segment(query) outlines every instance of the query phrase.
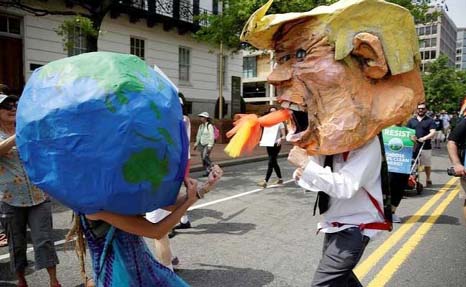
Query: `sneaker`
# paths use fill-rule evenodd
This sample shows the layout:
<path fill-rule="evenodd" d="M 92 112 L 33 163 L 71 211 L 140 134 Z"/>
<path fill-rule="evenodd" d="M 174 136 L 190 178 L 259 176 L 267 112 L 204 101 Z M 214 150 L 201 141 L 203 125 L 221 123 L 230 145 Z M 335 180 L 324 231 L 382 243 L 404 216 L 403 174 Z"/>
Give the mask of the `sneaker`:
<path fill-rule="evenodd" d="M 181 223 L 174 227 L 174 229 L 187 229 L 191 228 L 191 224 L 189 220 L 187 223 Z"/>
<path fill-rule="evenodd" d="M 283 180 L 281 179 L 279 179 L 275 181 L 274 184 L 277 185 L 283 185 Z"/>
<path fill-rule="evenodd" d="M 395 214 L 392 214 L 392 222 L 395 223 L 400 223 L 402 222 L 400 217 Z"/>
<path fill-rule="evenodd" d="M 265 180 L 261 180 L 263 181 L 258 182 L 258 186 L 265 188 L 267 187 L 267 182 Z"/>
<path fill-rule="evenodd" d="M 427 180 L 426 183 L 426 185 L 424 186 L 428 187 L 432 187 L 432 185 L 433 185 L 431 180 Z"/>

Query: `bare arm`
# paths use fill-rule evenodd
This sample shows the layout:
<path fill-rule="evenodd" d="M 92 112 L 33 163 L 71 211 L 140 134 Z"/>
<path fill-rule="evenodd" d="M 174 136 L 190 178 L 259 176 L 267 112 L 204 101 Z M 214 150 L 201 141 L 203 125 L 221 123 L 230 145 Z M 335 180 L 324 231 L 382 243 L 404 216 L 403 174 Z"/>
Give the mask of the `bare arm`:
<path fill-rule="evenodd" d="M 15 138 L 15 134 L 5 140 L 1 141 L 0 144 L 0 156 L 2 156 L 6 154 L 16 145 Z"/>
<path fill-rule="evenodd" d="M 458 155 L 458 149 L 457 145 L 455 141 L 449 140 L 447 144 L 447 148 L 450 159 L 452 164 L 453 164 L 455 172 L 456 175 L 465 176 L 466 172 L 464 167 L 460 160 L 460 159 Z"/>
<path fill-rule="evenodd" d="M 178 223 L 180 219 L 190 206 L 195 203 L 197 199 L 196 195 L 197 187 L 197 181 L 190 179 L 186 179 L 185 183 L 187 187 L 187 196 L 183 196 L 186 200 L 178 199 L 175 205 L 176 207 L 172 212 L 172 213 L 159 222 L 155 223 L 150 222 L 141 216 L 137 216 L 123 215 L 105 211 L 87 215 L 85 216 L 91 220 L 102 220 L 117 228 L 129 233 L 150 238 L 161 239 L 166 234 Z"/>
<path fill-rule="evenodd" d="M 419 138 L 419 141 L 422 142 L 426 141 L 427 140 L 431 139 L 435 136 L 436 130 L 434 129 L 430 129 L 429 134 L 423 137 Z"/>

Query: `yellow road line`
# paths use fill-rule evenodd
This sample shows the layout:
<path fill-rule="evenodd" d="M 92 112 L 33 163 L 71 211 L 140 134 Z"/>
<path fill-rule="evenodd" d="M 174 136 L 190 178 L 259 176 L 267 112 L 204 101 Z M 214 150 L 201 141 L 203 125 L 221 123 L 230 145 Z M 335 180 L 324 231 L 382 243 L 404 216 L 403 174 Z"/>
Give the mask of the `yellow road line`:
<path fill-rule="evenodd" d="M 404 262 L 425 236 L 433 226 L 438 219 L 457 195 L 459 191 L 459 187 L 456 187 L 447 197 L 435 210 L 410 238 L 408 240 L 403 246 L 390 260 L 371 282 L 369 283 L 368 287 L 383 287 L 391 279 L 394 274 Z"/>
<path fill-rule="evenodd" d="M 367 274 L 380 260 L 390 249 L 400 241 L 403 237 L 414 225 L 414 223 L 418 222 L 422 216 L 424 216 L 428 211 L 442 196 L 445 192 L 449 190 L 452 185 L 457 182 L 457 178 L 452 178 L 427 202 L 413 215 L 405 222 L 401 226 L 398 230 L 391 235 L 387 240 L 374 251 L 361 263 L 353 270 L 357 276 L 359 280 L 362 280 Z"/>

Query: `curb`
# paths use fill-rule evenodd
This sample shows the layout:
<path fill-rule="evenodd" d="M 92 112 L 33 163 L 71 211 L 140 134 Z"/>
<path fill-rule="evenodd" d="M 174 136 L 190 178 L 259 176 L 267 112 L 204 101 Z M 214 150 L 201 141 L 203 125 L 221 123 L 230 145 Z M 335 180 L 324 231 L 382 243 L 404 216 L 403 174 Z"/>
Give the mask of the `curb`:
<path fill-rule="evenodd" d="M 236 159 L 224 160 L 220 161 L 216 161 L 215 163 L 222 167 L 231 166 L 242 164 L 255 162 L 259 161 L 263 161 L 268 159 L 268 155 L 262 155 L 260 156 L 247 157 Z M 195 165 L 190 168 L 190 172 L 196 172 L 203 171 L 204 169 L 202 165 L 203 164 L 198 164 L 196 165 Z M 288 152 L 284 153 L 279 153 L 278 158 L 288 157 Z"/>

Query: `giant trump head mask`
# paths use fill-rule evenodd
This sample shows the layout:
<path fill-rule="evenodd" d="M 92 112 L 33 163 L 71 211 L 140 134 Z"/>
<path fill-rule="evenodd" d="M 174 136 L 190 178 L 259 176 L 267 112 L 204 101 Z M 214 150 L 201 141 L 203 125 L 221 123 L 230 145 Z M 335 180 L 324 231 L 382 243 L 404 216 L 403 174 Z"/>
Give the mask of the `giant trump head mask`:
<path fill-rule="evenodd" d="M 418 43 L 413 18 L 405 8 L 379 0 L 342 0 L 330 6 L 321 6 L 307 12 L 272 15 L 265 15 L 271 4 L 271 0 L 250 17 L 241 35 L 241 39 L 260 49 L 274 50 L 276 61 L 274 69 L 267 80 L 276 87 L 278 99 L 282 106 L 293 111 L 292 122 L 288 139 L 298 146 L 307 150 L 309 154 L 335 154 L 358 148 L 375 136 L 384 128 L 407 118 L 415 108 L 417 103 L 424 100 L 424 93 L 418 65 L 420 61 Z"/>

